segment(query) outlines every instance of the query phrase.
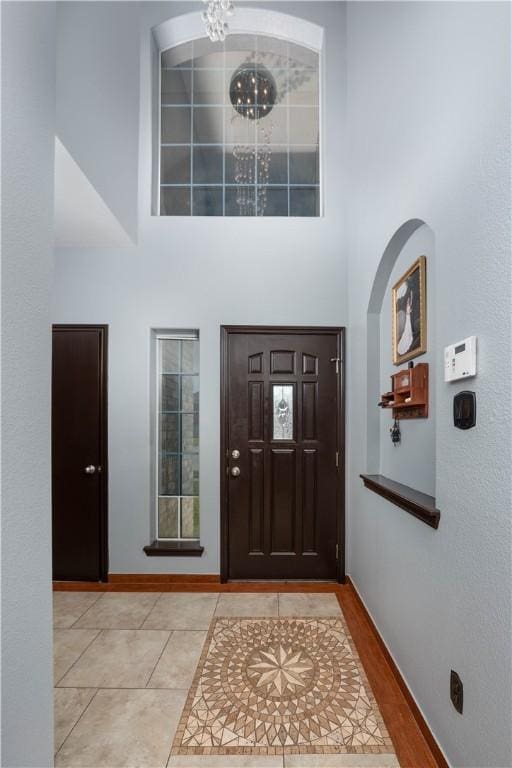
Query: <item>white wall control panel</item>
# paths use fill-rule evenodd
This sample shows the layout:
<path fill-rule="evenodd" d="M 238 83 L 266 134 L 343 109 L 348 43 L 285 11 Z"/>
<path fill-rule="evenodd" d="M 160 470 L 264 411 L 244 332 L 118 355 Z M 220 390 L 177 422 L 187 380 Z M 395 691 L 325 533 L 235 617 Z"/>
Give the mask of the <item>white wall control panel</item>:
<path fill-rule="evenodd" d="M 444 354 L 444 378 L 445 382 L 455 381 L 473 376 L 477 374 L 476 361 L 477 336 L 471 336 L 455 344 L 446 347 Z"/>

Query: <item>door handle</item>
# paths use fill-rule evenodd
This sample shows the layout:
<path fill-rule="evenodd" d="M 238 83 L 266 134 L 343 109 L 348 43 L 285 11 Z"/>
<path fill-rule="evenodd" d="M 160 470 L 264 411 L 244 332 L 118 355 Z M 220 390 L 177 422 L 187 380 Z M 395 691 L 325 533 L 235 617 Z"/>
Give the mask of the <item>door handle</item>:
<path fill-rule="evenodd" d="M 96 466 L 92 465 L 89 465 L 84 468 L 84 472 L 87 474 L 94 474 L 96 471 Z"/>
<path fill-rule="evenodd" d="M 240 469 L 238 466 L 234 466 L 231 470 L 231 474 L 233 477 L 237 477 L 240 476 Z"/>

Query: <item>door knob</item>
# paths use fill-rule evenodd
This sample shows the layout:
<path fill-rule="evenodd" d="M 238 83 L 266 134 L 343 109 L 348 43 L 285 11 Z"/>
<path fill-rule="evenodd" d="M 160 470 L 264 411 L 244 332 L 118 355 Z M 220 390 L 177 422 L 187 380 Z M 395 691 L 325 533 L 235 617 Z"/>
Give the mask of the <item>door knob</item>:
<path fill-rule="evenodd" d="M 84 472 L 87 474 L 93 474 L 96 472 L 96 468 L 93 464 L 89 465 L 84 468 Z"/>
<path fill-rule="evenodd" d="M 231 454 L 232 458 L 236 460 L 237 459 L 240 457 L 240 452 L 238 449 L 234 449 Z"/>
<path fill-rule="evenodd" d="M 231 469 L 231 473 L 233 477 L 238 477 L 240 474 L 240 468 L 237 466 L 236 466 Z"/>

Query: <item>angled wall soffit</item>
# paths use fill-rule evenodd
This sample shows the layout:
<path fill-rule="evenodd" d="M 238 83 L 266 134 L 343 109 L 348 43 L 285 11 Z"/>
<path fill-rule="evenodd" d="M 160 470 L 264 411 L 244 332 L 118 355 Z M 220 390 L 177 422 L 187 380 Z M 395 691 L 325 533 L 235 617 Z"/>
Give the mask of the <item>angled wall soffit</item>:
<path fill-rule="evenodd" d="M 108 206 L 58 137 L 55 136 L 55 184 L 54 201 L 55 205 L 54 222 L 55 247 L 127 247 L 135 244 Z"/>

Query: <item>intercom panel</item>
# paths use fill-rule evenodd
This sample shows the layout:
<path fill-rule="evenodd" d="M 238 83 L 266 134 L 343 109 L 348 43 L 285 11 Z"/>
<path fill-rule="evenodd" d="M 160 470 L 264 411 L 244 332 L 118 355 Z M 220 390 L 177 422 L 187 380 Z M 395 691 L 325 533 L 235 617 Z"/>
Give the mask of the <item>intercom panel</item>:
<path fill-rule="evenodd" d="M 476 396 L 475 392 L 469 391 L 464 391 L 455 395 L 453 405 L 454 426 L 464 430 L 472 428 L 476 425 Z"/>

